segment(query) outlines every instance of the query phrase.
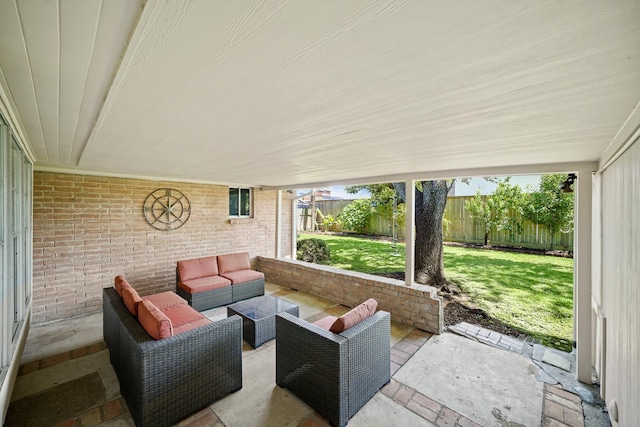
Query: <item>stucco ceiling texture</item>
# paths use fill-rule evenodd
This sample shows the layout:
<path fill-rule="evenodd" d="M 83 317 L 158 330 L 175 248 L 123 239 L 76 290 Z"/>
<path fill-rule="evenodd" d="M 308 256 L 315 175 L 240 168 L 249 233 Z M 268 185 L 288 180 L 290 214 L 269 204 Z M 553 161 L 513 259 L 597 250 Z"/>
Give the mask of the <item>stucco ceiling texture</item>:
<path fill-rule="evenodd" d="M 245 185 L 291 187 L 397 174 L 564 162 L 597 161 L 640 101 L 640 1 L 455 1 L 241 1 L 179 0 L 53 1 L 3 0 L 0 4 L 0 69 L 15 103 L 36 159 L 36 167 L 70 169 Z"/>

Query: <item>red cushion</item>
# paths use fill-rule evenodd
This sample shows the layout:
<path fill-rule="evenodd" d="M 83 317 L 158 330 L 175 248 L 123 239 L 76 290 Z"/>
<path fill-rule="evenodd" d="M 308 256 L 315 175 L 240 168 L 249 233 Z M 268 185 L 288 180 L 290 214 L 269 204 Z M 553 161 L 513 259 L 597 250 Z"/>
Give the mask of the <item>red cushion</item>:
<path fill-rule="evenodd" d="M 146 300 L 152 302 L 157 308 L 162 308 L 178 304 L 187 304 L 187 301 L 186 301 L 175 293 L 171 291 L 167 291 L 160 293 L 142 297 L 142 300 Z"/>
<path fill-rule="evenodd" d="M 170 319 L 175 331 L 179 327 L 186 324 L 193 322 L 202 320 L 205 316 L 188 305 L 179 304 L 159 309 Z"/>
<path fill-rule="evenodd" d="M 178 283 L 178 287 L 191 294 L 202 292 L 225 287 L 231 285 L 231 281 L 223 277 L 219 276 L 210 276 L 186 281 L 182 281 Z"/>
<path fill-rule="evenodd" d="M 114 282 L 114 286 L 119 296 L 122 297 L 122 288 L 126 286 L 130 286 L 130 285 L 123 275 L 119 275 L 115 277 Z"/>
<path fill-rule="evenodd" d="M 175 327 L 174 328 L 174 335 L 177 335 L 184 332 L 212 323 L 209 319 L 205 317 L 205 318 Z"/>
<path fill-rule="evenodd" d="M 124 303 L 133 316 L 138 316 L 138 306 L 142 299 L 138 294 L 133 287 L 130 286 L 122 288 L 123 298 Z"/>
<path fill-rule="evenodd" d="M 377 307 L 377 300 L 370 298 L 364 302 L 338 318 L 334 323 L 329 330 L 335 333 L 339 333 L 353 326 L 374 314 Z"/>
<path fill-rule="evenodd" d="M 240 252 L 242 253 L 227 254 L 218 256 L 218 266 L 219 274 L 222 274 L 242 270 L 246 270 L 251 269 L 250 261 L 248 252 Z"/>
<path fill-rule="evenodd" d="M 171 320 L 151 302 L 147 300 L 143 300 L 138 306 L 138 320 L 147 333 L 156 340 L 170 337 L 174 334 Z"/>
<path fill-rule="evenodd" d="M 178 261 L 177 264 L 179 279 L 181 281 L 185 281 L 210 276 L 214 276 L 218 275 L 218 266 L 215 255 L 211 257 L 206 257 L 188 260 Z"/>
<path fill-rule="evenodd" d="M 331 327 L 337 319 L 336 317 L 332 316 L 328 316 L 314 322 L 312 323 L 315 325 L 319 327 L 328 331 L 329 331 Z"/>
<path fill-rule="evenodd" d="M 253 270 L 241 270 L 239 271 L 230 272 L 222 274 L 224 277 L 230 280 L 232 284 L 237 284 L 260 279 L 264 279 L 264 273 Z"/>

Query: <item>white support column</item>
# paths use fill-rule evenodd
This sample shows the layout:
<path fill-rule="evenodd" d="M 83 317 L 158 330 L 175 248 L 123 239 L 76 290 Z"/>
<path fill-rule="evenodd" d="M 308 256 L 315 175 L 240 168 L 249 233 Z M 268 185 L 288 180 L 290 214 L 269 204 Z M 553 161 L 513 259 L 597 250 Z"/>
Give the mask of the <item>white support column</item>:
<path fill-rule="evenodd" d="M 592 230 L 592 173 L 589 171 L 577 172 L 577 179 L 575 185 L 574 233 L 574 317 L 576 348 L 576 376 L 579 381 L 590 384 L 592 380 L 591 345 L 592 338 L 591 329 L 591 298 L 592 286 L 591 282 Z"/>
<path fill-rule="evenodd" d="M 409 180 L 405 182 L 405 193 L 406 197 L 405 204 L 405 284 L 410 287 L 413 283 L 415 274 L 415 253 L 414 249 L 415 243 L 415 180 Z"/>
<path fill-rule="evenodd" d="M 275 258 L 281 258 L 282 236 L 282 190 L 277 190 L 276 211 L 276 215 L 275 248 Z"/>
<path fill-rule="evenodd" d="M 293 198 L 291 206 L 291 259 L 296 261 L 297 253 L 297 226 L 298 216 L 297 218 L 298 210 L 297 212 L 298 198 Z"/>

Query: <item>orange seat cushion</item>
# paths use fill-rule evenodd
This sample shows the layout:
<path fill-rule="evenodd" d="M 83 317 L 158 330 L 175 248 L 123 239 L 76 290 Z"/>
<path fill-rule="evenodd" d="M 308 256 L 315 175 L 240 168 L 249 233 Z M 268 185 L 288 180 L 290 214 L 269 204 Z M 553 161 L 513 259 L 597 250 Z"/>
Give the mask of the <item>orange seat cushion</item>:
<path fill-rule="evenodd" d="M 253 270 L 241 270 L 239 271 L 230 272 L 222 274 L 224 277 L 230 280 L 232 284 L 237 284 L 260 279 L 264 279 L 264 273 Z"/>
<path fill-rule="evenodd" d="M 205 316 L 188 305 L 180 305 L 169 306 L 161 310 L 170 320 L 173 326 L 173 331 L 174 335 L 211 323 L 211 321 Z"/>
<path fill-rule="evenodd" d="M 187 304 L 187 301 L 186 301 L 175 293 L 170 291 L 155 294 L 142 297 L 142 300 L 146 300 L 151 302 L 157 307 L 161 309 L 170 306 L 178 304 Z"/>
<path fill-rule="evenodd" d="M 223 277 L 219 276 L 211 276 L 185 281 L 181 281 L 178 283 L 178 287 L 191 294 L 202 292 L 225 287 L 231 285 L 231 281 Z"/>

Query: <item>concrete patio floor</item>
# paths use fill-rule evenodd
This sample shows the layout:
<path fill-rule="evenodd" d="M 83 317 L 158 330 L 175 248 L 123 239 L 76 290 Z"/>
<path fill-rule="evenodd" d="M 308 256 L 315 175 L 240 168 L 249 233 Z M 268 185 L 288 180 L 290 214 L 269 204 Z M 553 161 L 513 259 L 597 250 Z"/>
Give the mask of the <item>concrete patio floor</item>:
<path fill-rule="evenodd" d="M 391 339 L 392 355 L 392 380 L 349 421 L 349 426 L 511 426 L 585 426 L 581 397 L 555 386 L 540 382 L 540 368 L 531 359 L 516 352 L 501 349 L 448 332 L 441 335 L 433 335 L 392 321 Z M 134 426 L 133 422 L 120 395 L 118 380 L 109 362 L 108 352 L 102 339 L 102 313 L 90 315 L 31 328 L 23 356 L 21 369 L 12 397 L 12 402 L 96 371 L 102 380 L 105 390 L 105 402 L 57 426 Z M 178 423 L 179 426 L 224 426 L 228 427 L 289 426 L 311 427 L 329 425 L 322 417 L 291 393 L 275 385 L 275 339 L 255 350 L 245 343 L 243 347 L 243 387 Z M 299 305 L 301 318 L 313 321 L 327 314 L 340 315 L 350 308 L 267 282 L 266 293 L 275 295 Z M 220 307 L 203 313 L 213 320 L 226 317 L 226 307 Z"/>

